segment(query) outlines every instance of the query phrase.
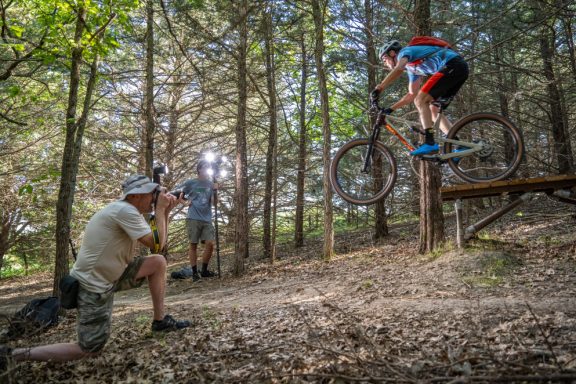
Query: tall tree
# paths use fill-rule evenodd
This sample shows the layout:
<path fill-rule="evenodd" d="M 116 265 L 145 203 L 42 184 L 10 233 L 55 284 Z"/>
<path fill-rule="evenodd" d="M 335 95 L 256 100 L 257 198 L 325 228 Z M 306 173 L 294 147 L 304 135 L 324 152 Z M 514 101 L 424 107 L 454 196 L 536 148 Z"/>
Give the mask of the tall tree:
<path fill-rule="evenodd" d="M 276 85 L 273 24 L 272 20 L 273 8 L 273 3 L 271 0 L 267 5 L 264 17 L 265 43 L 266 71 L 268 98 L 268 109 L 270 122 L 269 126 L 268 143 L 266 158 L 265 185 L 263 239 L 264 257 L 274 261 L 274 233 L 272 233 L 272 216 L 273 188 L 276 177 L 275 171 L 277 139 L 277 114 Z"/>
<path fill-rule="evenodd" d="M 326 4 L 321 0 L 312 0 L 312 5 L 315 28 L 315 61 L 320 93 L 322 123 L 323 129 L 323 185 L 324 207 L 324 238 L 323 257 L 328 260 L 332 258 L 334 251 L 333 206 L 332 200 L 333 194 L 330 182 L 331 140 L 331 135 L 328 91 L 323 57 L 325 48 L 324 45 L 324 15 Z"/>
<path fill-rule="evenodd" d="M 144 104 L 145 118 L 145 128 L 143 131 L 143 152 L 144 164 L 140 165 L 143 172 L 152 179 L 154 155 L 154 140 L 155 130 L 154 107 L 154 34 L 154 0 L 146 0 L 146 51 L 145 72 L 146 74 Z"/>
<path fill-rule="evenodd" d="M 248 244 L 249 222 L 248 217 L 248 188 L 247 165 L 246 121 L 247 103 L 247 57 L 248 35 L 247 23 L 248 11 L 248 5 L 247 0 L 242 0 L 238 2 L 238 17 L 239 41 L 237 55 L 238 85 L 237 83 L 238 97 L 237 119 L 236 128 L 236 166 L 234 203 L 235 209 L 235 254 L 233 268 L 234 275 L 240 275 L 244 272 L 245 266 L 244 259 L 248 257 L 249 253 Z"/>
<path fill-rule="evenodd" d="M 566 110 L 563 96 L 559 87 L 559 82 L 554 70 L 556 33 L 554 27 L 555 17 L 548 23 L 544 23 L 540 30 L 539 39 L 540 52 L 543 64 L 543 70 L 547 83 L 548 102 L 549 110 L 548 116 L 551 124 L 551 128 L 554 141 L 554 147 L 558 165 L 558 173 L 563 174 L 574 173 L 574 161 L 572 149 L 569 138 L 569 133 L 567 125 Z M 536 0 L 536 15 L 545 14 L 547 6 L 547 2 Z"/>
<path fill-rule="evenodd" d="M 87 122 L 89 112 L 92 105 L 92 97 L 96 84 L 98 68 L 98 54 L 94 52 L 90 69 L 90 71 L 83 102 L 82 111 L 78 118 L 77 109 L 79 102 L 81 79 L 80 69 L 82 65 L 83 57 L 86 47 L 83 39 L 86 26 L 87 9 L 81 2 L 76 11 L 77 17 L 71 58 L 68 103 L 66 114 L 66 137 L 62 161 L 60 186 L 56 211 L 56 256 L 53 291 L 55 295 L 59 297 L 59 288 L 58 284 L 61 278 L 68 273 L 68 255 L 70 235 L 70 226 L 78 169 L 83 137 Z M 108 19 L 91 37 L 88 41 L 97 40 L 115 16 L 112 12 Z"/>
<path fill-rule="evenodd" d="M 368 87 L 367 96 L 375 87 L 377 82 L 376 78 L 379 58 L 376 55 L 376 50 L 374 38 L 374 7 L 373 0 L 364 0 L 365 27 L 364 29 L 366 41 L 367 61 Z M 388 235 L 388 229 L 386 211 L 386 200 L 384 199 L 375 204 L 375 239 L 379 239 Z M 381 184 L 383 182 L 381 176 L 376 175 L 375 179 Z M 372 114 L 370 124 L 373 126 L 375 117 Z M 380 166 L 376 165 L 373 170 L 381 170 Z M 375 159 L 376 162 L 381 162 L 381 159 Z"/>
<path fill-rule="evenodd" d="M 420 240 L 419 253 L 425 253 L 430 252 L 440 245 L 444 240 L 444 220 L 442 210 L 442 203 L 440 194 L 441 180 L 441 176 L 439 168 L 433 163 L 422 161 L 420 164 Z M 416 28 L 416 35 L 431 35 L 430 16 L 430 0 L 416 0 L 414 11 L 414 24 Z"/>
<path fill-rule="evenodd" d="M 298 42 L 300 50 L 300 86 L 298 116 L 299 117 L 298 150 L 298 163 L 296 189 L 295 235 L 294 233 L 295 246 L 300 247 L 304 245 L 304 207 L 305 179 L 307 163 L 307 154 L 308 140 L 306 116 L 306 103 L 308 71 L 308 56 L 305 37 L 306 35 L 305 23 L 301 19 L 299 25 L 299 37 Z"/>

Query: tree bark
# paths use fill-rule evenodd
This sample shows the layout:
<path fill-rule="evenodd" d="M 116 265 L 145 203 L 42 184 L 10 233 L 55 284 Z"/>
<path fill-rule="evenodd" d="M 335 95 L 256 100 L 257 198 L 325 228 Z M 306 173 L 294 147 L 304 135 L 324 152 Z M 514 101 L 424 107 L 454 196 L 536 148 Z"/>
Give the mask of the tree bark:
<path fill-rule="evenodd" d="M 154 145 L 155 125 L 153 101 L 154 101 L 154 15 L 153 8 L 154 0 L 147 0 L 146 5 L 147 24 L 146 35 L 146 78 L 144 106 L 145 113 L 144 162 L 144 167 L 143 171 L 151 180 L 153 177 Z"/>
<path fill-rule="evenodd" d="M 329 110 L 329 102 L 326 78 L 323 60 L 324 50 L 323 28 L 324 26 L 324 12 L 325 4 L 320 0 L 312 0 L 313 15 L 315 27 L 315 61 L 319 86 L 321 105 L 321 111 L 323 127 L 323 183 L 324 205 L 324 238 L 323 255 L 324 259 L 329 260 L 333 257 L 334 249 L 333 211 L 332 198 L 333 194 L 329 178 L 331 157 L 330 153 L 331 149 L 331 134 Z"/>
<path fill-rule="evenodd" d="M 555 36 L 553 28 L 545 24 L 541 30 L 540 39 L 540 51 L 543 62 L 543 69 L 545 77 L 547 81 L 547 87 L 549 106 L 549 115 L 554 141 L 554 147 L 558 165 L 558 172 L 562 174 L 574 173 L 574 163 L 572 149 L 570 144 L 568 128 L 565 124 L 567 120 L 566 115 L 566 108 L 558 83 L 553 65 L 555 57 L 555 50 L 554 46 Z"/>
<path fill-rule="evenodd" d="M 269 103 L 268 108 L 269 110 L 270 122 L 266 160 L 264 207 L 263 240 L 264 257 L 269 259 L 273 262 L 273 256 L 272 211 L 273 189 L 275 174 L 275 157 L 277 141 L 277 109 L 275 79 L 274 47 L 272 18 L 273 2 L 269 2 L 267 6 L 267 11 L 264 17 L 265 31 L 265 49 L 268 97 Z"/>
<path fill-rule="evenodd" d="M 444 242 L 444 219 L 442 211 L 442 204 L 440 192 L 441 182 L 441 174 L 439 169 L 435 164 L 424 161 L 420 162 L 420 230 L 419 253 L 427 253 L 432 251 Z M 430 18 L 430 0 L 417 0 L 415 4 L 414 15 L 414 23 L 416 27 L 416 35 L 431 35 Z"/>
<path fill-rule="evenodd" d="M 232 272 L 236 276 L 243 275 L 245 268 L 244 259 L 248 257 L 248 235 L 249 231 L 248 208 L 247 160 L 246 125 L 247 93 L 247 41 L 248 37 L 247 26 L 247 13 L 248 9 L 247 0 L 241 0 L 239 3 L 239 21 L 238 25 L 240 36 L 237 59 L 238 73 L 238 99 L 237 122 L 235 133 L 236 139 L 236 165 L 234 203 L 235 203 L 235 254 Z"/>
<path fill-rule="evenodd" d="M 80 8 L 78 12 L 74 41 L 74 47 L 72 51 L 68 105 L 66 113 L 66 136 L 61 169 L 61 179 L 56 211 L 56 254 L 53 291 L 53 295 L 59 297 L 60 293 L 58 285 L 61 278 L 69 273 L 68 259 L 70 232 L 70 224 L 77 176 L 83 136 L 87 122 L 88 115 L 95 86 L 98 66 L 98 56 L 95 56 L 91 65 L 90 74 L 84 98 L 82 114 L 77 121 L 76 117 L 80 82 L 80 67 L 82 63 L 82 56 L 84 49 L 81 41 L 85 25 L 86 9 Z"/>
<path fill-rule="evenodd" d="M 300 99 L 299 120 L 299 129 L 297 183 L 295 225 L 295 246 L 300 247 L 304 245 L 304 203 L 305 177 L 307 162 L 307 135 L 306 112 L 306 100 L 308 69 L 308 58 L 306 48 L 304 23 L 302 23 L 300 33 L 301 65 Z"/>
<path fill-rule="evenodd" d="M 367 58 L 368 89 L 367 96 L 375 88 L 377 81 L 377 69 L 379 65 L 379 58 L 377 58 L 373 32 L 374 26 L 374 15 L 373 0 L 364 0 L 364 8 L 366 25 L 364 29 L 366 38 Z M 374 205 L 375 213 L 375 231 L 374 236 L 375 240 L 383 238 L 389 235 L 387 222 L 386 207 L 386 199 L 382 199 Z M 371 127 L 375 122 L 375 116 L 371 116 L 370 122 Z M 382 183 L 381 177 L 377 182 Z M 379 169 L 375 165 L 374 169 Z"/>

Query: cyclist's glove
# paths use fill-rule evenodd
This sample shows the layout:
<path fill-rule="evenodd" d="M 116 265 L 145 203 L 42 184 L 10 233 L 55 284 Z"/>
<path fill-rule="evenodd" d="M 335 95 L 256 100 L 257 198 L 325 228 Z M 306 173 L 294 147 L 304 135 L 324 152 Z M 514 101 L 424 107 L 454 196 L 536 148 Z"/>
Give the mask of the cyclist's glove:
<path fill-rule="evenodd" d="M 382 110 L 383 113 L 387 115 L 389 115 L 393 113 L 395 111 L 391 108 L 386 108 Z"/>

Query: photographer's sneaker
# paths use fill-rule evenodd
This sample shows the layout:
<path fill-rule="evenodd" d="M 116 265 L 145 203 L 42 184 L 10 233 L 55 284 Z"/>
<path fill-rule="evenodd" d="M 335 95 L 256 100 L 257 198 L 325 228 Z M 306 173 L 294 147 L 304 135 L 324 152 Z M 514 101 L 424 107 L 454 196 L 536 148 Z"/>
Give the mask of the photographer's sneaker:
<path fill-rule="evenodd" d="M 0 345 L 0 374 L 6 372 L 13 361 L 12 354 L 12 348 L 10 348 L 4 345 Z"/>
<path fill-rule="evenodd" d="M 201 271 L 200 275 L 201 275 L 202 278 L 211 278 L 216 276 L 216 273 L 213 272 L 208 270 L 204 270 L 206 271 Z"/>
<path fill-rule="evenodd" d="M 193 273 L 191 268 L 187 267 L 188 268 L 182 268 L 182 269 L 178 271 L 174 271 L 171 273 L 171 277 L 174 279 L 186 279 L 192 277 L 193 279 Z"/>
<path fill-rule="evenodd" d="M 157 332 L 168 332 L 177 330 L 189 327 L 191 325 L 190 321 L 184 320 L 179 321 L 174 319 L 171 315 L 166 315 L 162 320 L 153 320 L 152 325 L 152 331 Z"/>

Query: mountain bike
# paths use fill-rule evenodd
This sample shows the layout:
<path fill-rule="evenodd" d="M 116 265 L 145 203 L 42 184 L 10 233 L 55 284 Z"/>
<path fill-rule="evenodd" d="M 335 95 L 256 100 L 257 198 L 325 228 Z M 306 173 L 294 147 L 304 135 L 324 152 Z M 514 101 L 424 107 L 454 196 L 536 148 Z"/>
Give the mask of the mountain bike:
<path fill-rule="evenodd" d="M 516 172 L 523 158 L 524 146 L 521 131 L 510 121 L 503 116 L 491 113 L 473 113 L 457 121 L 446 136 L 436 138 L 440 151 L 436 154 L 414 156 L 417 160 L 434 162 L 440 164 L 446 163 L 455 175 L 465 182 L 474 183 L 497 181 L 509 178 Z M 386 197 L 393 190 L 397 177 L 397 162 L 392 152 L 379 138 L 382 127 L 400 142 L 403 149 L 411 153 L 416 147 L 397 127 L 401 126 L 421 134 L 425 133 L 411 122 L 405 119 L 385 114 L 383 109 L 376 102 L 372 107 L 377 113 L 370 137 L 351 140 L 342 146 L 336 153 L 331 163 L 330 180 L 335 192 L 348 202 L 357 205 L 370 205 Z M 440 115 L 451 102 L 450 98 L 437 100 L 433 104 L 439 107 Z M 439 132 L 440 118 L 434 123 L 434 132 Z"/>

